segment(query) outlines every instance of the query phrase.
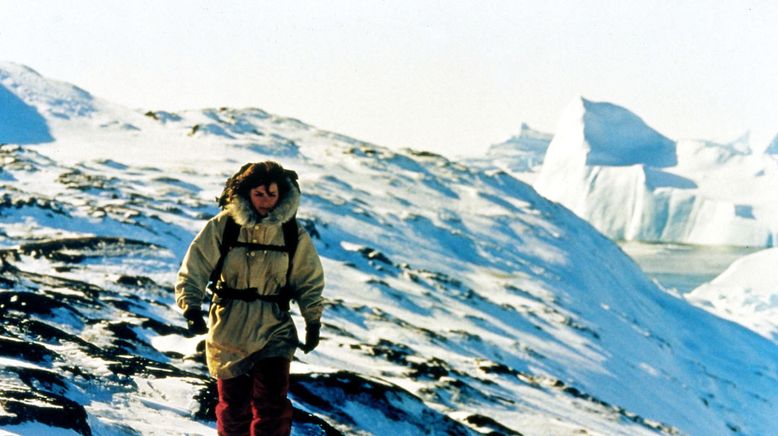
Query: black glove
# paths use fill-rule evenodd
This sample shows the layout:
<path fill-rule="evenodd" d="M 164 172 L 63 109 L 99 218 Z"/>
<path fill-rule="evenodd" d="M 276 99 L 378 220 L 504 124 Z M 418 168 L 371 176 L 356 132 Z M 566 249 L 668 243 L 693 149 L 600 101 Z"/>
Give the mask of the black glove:
<path fill-rule="evenodd" d="M 200 309 L 192 307 L 188 309 L 184 312 L 184 316 L 187 321 L 187 327 L 189 332 L 194 335 L 198 335 L 203 334 L 208 332 L 208 327 L 204 320 L 202 313 Z"/>
<path fill-rule="evenodd" d="M 306 333 L 305 344 L 301 346 L 301 349 L 307 354 L 318 346 L 320 338 L 320 328 L 321 324 L 318 322 L 311 322 L 306 324 Z"/>

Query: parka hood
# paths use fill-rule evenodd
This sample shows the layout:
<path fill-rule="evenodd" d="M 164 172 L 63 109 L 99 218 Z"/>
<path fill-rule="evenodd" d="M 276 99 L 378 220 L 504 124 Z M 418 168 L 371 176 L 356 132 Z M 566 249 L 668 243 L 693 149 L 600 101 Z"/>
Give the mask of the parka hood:
<path fill-rule="evenodd" d="M 225 211 L 230 214 L 237 224 L 241 226 L 268 225 L 273 225 L 282 224 L 295 216 L 299 207 L 300 199 L 300 191 L 292 182 L 288 177 L 285 181 L 289 189 L 267 216 L 261 217 L 251 204 L 250 200 L 240 195 L 235 195 L 229 202 L 225 208 Z"/>

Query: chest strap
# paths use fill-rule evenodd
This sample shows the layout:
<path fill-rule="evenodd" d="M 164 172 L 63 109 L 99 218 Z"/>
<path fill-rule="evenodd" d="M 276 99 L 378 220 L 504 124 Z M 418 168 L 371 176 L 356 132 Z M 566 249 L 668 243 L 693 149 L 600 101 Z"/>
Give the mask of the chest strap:
<path fill-rule="evenodd" d="M 277 303 L 280 305 L 281 301 L 281 297 L 280 293 L 272 295 L 260 295 L 257 288 L 251 288 L 239 289 L 227 287 L 220 282 L 217 286 L 213 286 L 211 289 L 214 294 L 220 298 L 225 299 L 236 299 L 251 302 L 259 300 L 272 303 Z"/>
<path fill-rule="evenodd" d="M 253 243 L 235 241 L 231 247 L 241 247 L 245 248 L 250 251 L 268 251 L 287 252 L 287 247 L 279 245 L 273 245 Z"/>
<path fill-rule="evenodd" d="M 220 247 L 220 256 L 210 276 L 208 287 L 214 295 L 227 299 L 233 298 L 249 302 L 259 300 L 277 303 L 282 311 L 289 311 L 293 292 L 291 284 L 291 276 L 294 256 L 299 242 L 297 221 L 295 216 L 282 224 L 282 229 L 285 245 L 281 246 L 243 242 L 239 242 L 238 239 L 241 227 L 236 223 L 232 217 L 228 215 Z M 275 295 L 259 295 L 257 288 L 237 289 L 226 287 L 220 279 L 225 258 L 231 249 L 238 246 L 246 248 L 251 251 L 260 250 L 286 252 L 288 256 L 288 262 L 286 276 L 286 286 L 281 287 Z"/>

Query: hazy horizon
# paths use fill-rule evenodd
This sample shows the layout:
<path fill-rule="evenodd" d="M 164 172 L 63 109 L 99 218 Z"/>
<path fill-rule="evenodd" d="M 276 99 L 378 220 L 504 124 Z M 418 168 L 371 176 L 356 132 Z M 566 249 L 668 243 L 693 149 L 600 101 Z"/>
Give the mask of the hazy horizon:
<path fill-rule="evenodd" d="M 730 142 L 750 129 L 754 146 L 762 146 L 778 133 L 778 59 L 771 48 L 778 46 L 778 6 L 767 2 L 712 3 L 697 1 L 676 3 L 597 1 L 569 2 L 371 2 L 337 1 L 324 4 L 311 1 L 269 4 L 240 1 L 217 6 L 205 1 L 185 2 L 8 2 L 0 19 L 0 58 L 27 65 L 48 77 L 70 82 L 108 100 L 134 108 L 175 110 L 209 107 L 256 107 L 381 145 L 425 149 L 449 155 L 475 155 L 519 132 L 521 123 L 552 134 L 565 107 L 578 94 L 595 101 L 607 101 L 629 108 L 654 128 L 673 139 L 695 137 Z"/>

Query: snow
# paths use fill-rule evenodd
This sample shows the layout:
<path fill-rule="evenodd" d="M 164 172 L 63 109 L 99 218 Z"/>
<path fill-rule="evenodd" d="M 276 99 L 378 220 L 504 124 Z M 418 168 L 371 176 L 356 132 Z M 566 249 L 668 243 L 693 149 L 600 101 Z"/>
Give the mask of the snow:
<path fill-rule="evenodd" d="M 96 434 L 115 434 L 121 432 L 155 435 L 174 434 L 201 435 L 212 435 L 216 433 L 215 423 L 207 424 L 201 423 L 191 419 L 189 410 L 171 404 L 175 401 L 184 405 L 189 404 L 191 396 L 196 392 L 190 388 L 190 392 L 166 402 L 146 398 L 132 394 L 121 394 L 112 396 L 110 404 L 94 402 L 85 408 L 90 414 L 90 424 Z M 181 385 L 190 387 L 182 381 L 166 386 L 164 391 L 154 392 L 159 396 L 162 392 L 164 397 L 170 398 L 171 393 L 179 394 L 175 389 Z M 147 389 L 141 381 L 139 390 Z"/>
<path fill-rule="evenodd" d="M 184 355 L 188 354 L 196 347 L 197 343 L 205 339 L 205 334 L 183 339 L 180 335 L 173 335 L 155 336 L 151 337 L 149 341 L 156 350 L 163 352 L 175 352 Z"/>
<path fill-rule="evenodd" d="M 686 296 L 691 302 L 707 309 L 723 318 L 737 322 L 755 331 L 774 342 L 778 343 L 778 279 L 775 267 L 778 263 L 778 248 L 771 248 L 754 253 L 737 260 L 715 279 L 697 288 Z"/>
<path fill-rule="evenodd" d="M 70 376 L 76 367 L 87 375 L 64 378 L 68 398 L 82 406 L 93 433 L 214 433 L 214 422 L 193 417 L 194 399 L 207 383 L 204 366 L 193 358 L 197 341 L 181 337 L 183 321 L 174 305 L 171 288 L 180 259 L 193 236 L 216 210 L 213 200 L 227 177 L 244 162 L 276 159 L 299 173 L 303 194 L 300 218 L 319 235 L 313 238 L 326 270 L 327 300 L 320 347 L 293 362 L 293 403 L 345 433 L 404 433 L 443 423 L 469 433 L 492 426 L 528 434 L 649 434 L 678 432 L 691 434 L 774 433 L 778 404 L 778 348 L 775 343 L 658 288 L 615 244 L 584 221 L 504 171 L 481 170 L 425 152 L 387 149 L 255 109 L 210 109 L 148 115 L 107 103 L 12 65 L 0 64 L 0 70 L 17 85 L 10 91 L 44 118 L 54 141 L 0 148 L 14 163 L 3 168 L 0 245 L 18 272 L 2 270 L 0 297 L 6 304 L 26 293 L 71 305 L 40 313 L 0 312 L 10 320 L 2 335 L 55 354 L 50 365 Z M 647 235 L 706 240 L 744 235 L 707 234 L 705 225 L 726 225 L 729 212 L 742 219 L 761 220 L 767 210 L 761 204 L 700 199 L 704 183 L 683 173 L 684 157 L 708 151 L 668 147 L 667 139 L 650 130 L 627 136 L 631 129 L 647 129 L 642 121 L 617 107 L 577 100 L 577 121 L 566 137 L 580 136 L 581 144 L 551 143 L 548 150 L 570 148 L 569 160 L 558 155 L 542 165 L 569 168 L 553 176 L 547 189 L 566 195 L 563 186 L 597 202 L 598 207 L 575 204 L 626 238 Z M 75 236 L 126 237 L 139 242 L 56 250 L 46 257 L 23 251 L 30 243 Z M 57 344 L 42 343 L 19 315 L 89 342 L 93 349 L 72 338 Z M 636 137 L 634 144 L 612 143 L 603 132 L 608 118 L 618 120 L 620 137 Z M 45 395 L 39 386 L 30 386 L 3 366 L 0 381 Z M 741 155 L 715 150 L 709 162 L 739 161 Z M 701 221 L 681 230 L 674 219 L 693 215 Z M 68 102 L 60 104 L 48 93 L 67 93 Z M 66 278 L 98 287 L 88 293 Z M 141 285 L 130 284 L 121 277 L 144 278 Z M 750 238 L 760 239 L 759 226 L 753 227 Z M 51 114 L 69 112 L 67 120 Z M 292 317 L 301 326 L 299 310 Z"/>
<path fill-rule="evenodd" d="M 9 426 L 0 429 L 0 436 L 14 436 L 35 435 L 58 436 L 75 436 L 80 434 L 73 430 L 64 429 L 33 422 L 29 422 L 24 424 Z"/>

